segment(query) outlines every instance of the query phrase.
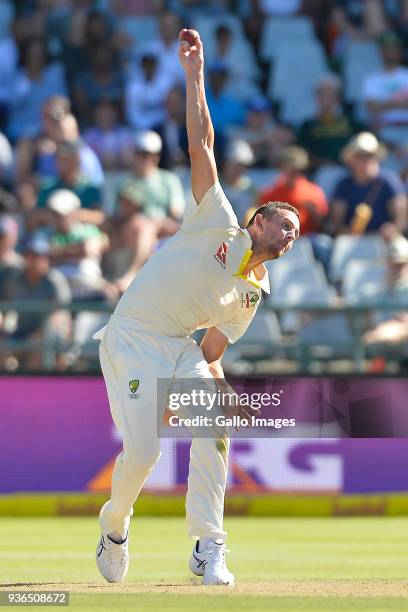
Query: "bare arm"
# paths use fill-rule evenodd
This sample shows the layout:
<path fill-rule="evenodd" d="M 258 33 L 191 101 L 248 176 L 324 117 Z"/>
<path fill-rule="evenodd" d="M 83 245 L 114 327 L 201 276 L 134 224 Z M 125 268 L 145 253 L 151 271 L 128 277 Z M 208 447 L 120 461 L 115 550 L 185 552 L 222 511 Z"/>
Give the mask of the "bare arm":
<path fill-rule="evenodd" d="M 224 334 L 214 327 L 208 330 L 203 339 L 200 345 L 205 359 L 209 365 L 210 371 L 215 380 L 216 385 L 219 391 L 223 394 L 224 400 L 222 405 L 225 415 L 229 417 L 239 415 L 247 418 L 253 415 L 257 416 L 261 413 L 258 409 L 254 408 L 247 404 L 242 404 L 234 390 L 225 379 L 223 369 L 221 363 L 221 359 L 228 344 L 228 340 Z"/>
<path fill-rule="evenodd" d="M 407 198 L 405 194 L 398 194 L 390 201 L 389 206 L 391 216 L 395 225 L 401 233 L 404 233 L 407 227 L 408 219 L 408 211 Z"/>
<path fill-rule="evenodd" d="M 192 176 L 192 191 L 198 204 L 207 191 L 218 179 L 217 170 L 214 155 L 214 131 L 205 95 L 204 78 L 204 66 L 203 47 L 198 33 L 194 30 L 181 30 L 179 37 L 180 43 L 179 58 L 186 75 L 186 118 Z"/>
<path fill-rule="evenodd" d="M 221 359 L 228 345 L 228 341 L 225 335 L 215 328 L 210 328 L 206 333 L 200 345 L 205 359 L 209 365 L 209 368 L 214 378 L 223 379 L 224 375 L 223 369 L 221 363 Z"/>

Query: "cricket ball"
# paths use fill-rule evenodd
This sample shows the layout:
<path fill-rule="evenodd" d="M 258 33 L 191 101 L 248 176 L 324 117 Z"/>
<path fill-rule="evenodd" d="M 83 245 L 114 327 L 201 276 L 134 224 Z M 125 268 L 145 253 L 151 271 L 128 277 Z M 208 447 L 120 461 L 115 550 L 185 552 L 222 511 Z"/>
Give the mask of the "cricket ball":
<path fill-rule="evenodd" d="M 180 40 L 188 42 L 191 47 L 195 44 L 196 38 L 195 32 L 193 30 L 183 29 L 180 35 Z"/>

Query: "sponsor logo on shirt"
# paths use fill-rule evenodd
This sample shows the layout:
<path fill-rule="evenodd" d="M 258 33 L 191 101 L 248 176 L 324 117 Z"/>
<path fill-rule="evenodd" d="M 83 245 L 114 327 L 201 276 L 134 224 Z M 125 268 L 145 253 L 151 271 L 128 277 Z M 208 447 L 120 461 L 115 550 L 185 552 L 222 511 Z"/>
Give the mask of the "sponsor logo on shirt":
<path fill-rule="evenodd" d="M 138 379 L 134 379 L 129 381 L 128 385 L 131 392 L 129 395 L 129 398 L 134 399 L 138 399 L 140 398 L 140 394 L 136 393 L 139 387 L 140 382 Z"/>
<path fill-rule="evenodd" d="M 222 242 L 216 253 L 214 257 L 222 266 L 225 270 L 226 264 L 226 258 L 228 250 L 228 244 L 224 242 Z"/>
<path fill-rule="evenodd" d="M 254 308 L 259 300 L 261 298 L 260 297 L 257 292 L 253 291 L 248 291 L 250 292 L 242 292 L 241 295 L 241 307 L 244 308 Z"/>

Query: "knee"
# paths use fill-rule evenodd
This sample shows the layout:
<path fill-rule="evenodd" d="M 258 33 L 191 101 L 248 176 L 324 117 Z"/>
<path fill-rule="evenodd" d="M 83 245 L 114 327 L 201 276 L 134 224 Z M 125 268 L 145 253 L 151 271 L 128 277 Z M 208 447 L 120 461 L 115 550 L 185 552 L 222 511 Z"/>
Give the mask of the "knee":
<path fill-rule="evenodd" d="M 152 447 L 144 450 L 143 452 L 138 449 L 125 449 L 124 458 L 127 468 L 132 471 L 144 471 L 147 475 L 151 472 L 159 459 L 161 454 L 159 446 L 152 445 Z"/>

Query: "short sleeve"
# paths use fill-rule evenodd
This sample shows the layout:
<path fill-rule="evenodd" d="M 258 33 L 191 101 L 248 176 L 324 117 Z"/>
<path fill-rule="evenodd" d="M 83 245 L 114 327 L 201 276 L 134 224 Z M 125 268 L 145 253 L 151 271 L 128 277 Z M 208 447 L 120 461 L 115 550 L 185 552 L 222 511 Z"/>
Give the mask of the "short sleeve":
<path fill-rule="evenodd" d="M 231 345 L 243 336 L 251 323 L 256 313 L 260 301 L 259 299 L 256 306 L 249 309 L 243 309 L 242 316 L 235 318 L 232 320 L 221 324 L 216 326 L 216 329 L 225 335 Z"/>
<path fill-rule="evenodd" d="M 191 232 L 212 229 L 226 230 L 239 228 L 238 220 L 229 201 L 226 197 L 219 182 L 215 182 L 207 191 L 200 202 L 196 207 L 189 207 L 183 220 L 182 229 L 187 232 Z"/>

